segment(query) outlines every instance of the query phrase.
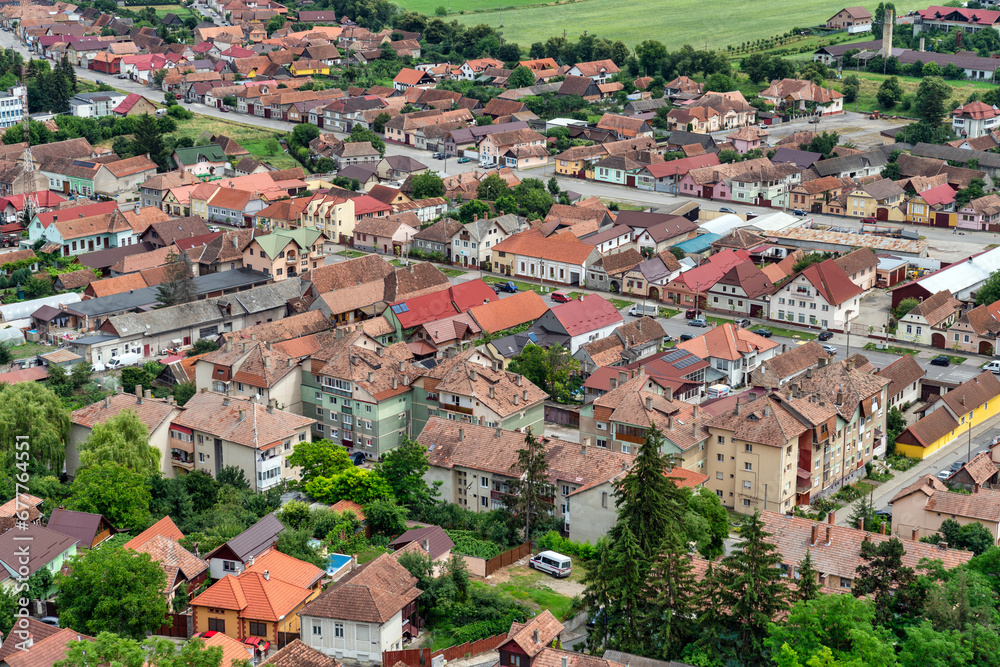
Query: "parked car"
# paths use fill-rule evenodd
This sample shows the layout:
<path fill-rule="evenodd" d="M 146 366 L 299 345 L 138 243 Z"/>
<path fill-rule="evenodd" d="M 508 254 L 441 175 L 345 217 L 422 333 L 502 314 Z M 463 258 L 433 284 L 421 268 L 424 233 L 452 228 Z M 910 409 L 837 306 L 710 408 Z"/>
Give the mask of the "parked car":
<path fill-rule="evenodd" d="M 499 294 L 501 291 L 511 293 L 517 293 L 518 289 L 515 283 L 511 281 L 508 281 L 503 283 L 494 283 L 493 288 L 495 293 Z"/>
<path fill-rule="evenodd" d="M 941 470 L 937 475 L 938 479 L 942 481 L 946 481 L 948 479 L 952 476 L 952 470 Z"/>
<path fill-rule="evenodd" d="M 707 319 L 703 318 L 696 318 L 687 322 L 687 325 L 697 327 L 704 328 L 708 327 Z"/>
<path fill-rule="evenodd" d="M 961 460 L 956 461 L 950 466 L 950 470 L 954 473 L 961 469 L 966 463 L 965 461 L 960 459 Z"/>
<path fill-rule="evenodd" d="M 685 318 L 691 320 L 689 319 L 693 319 L 698 316 L 697 315 L 698 313 L 697 309 L 688 309 L 685 313 Z"/>
<path fill-rule="evenodd" d="M 746 328 L 751 325 L 751 321 L 747 318 L 739 318 L 733 322 L 739 327 Z"/>
<path fill-rule="evenodd" d="M 762 327 L 752 330 L 752 332 L 765 338 L 769 338 L 773 336 L 773 332 L 766 328 Z"/>
<path fill-rule="evenodd" d="M 736 214 L 735 210 L 729 207 L 719 207 L 719 212 L 723 213 Z"/>
<path fill-rule="evenodd" d="M 355 466 L 361 466 L 366 460 L 366 455 L 362 452 L 356 452 L 352 454 L 351 453 L 350 458 Z"/>
<path fill-rule="evenodd" d="M 818 118 L 813 118 L 808 121 L 809 124 L 816 124 L 820 123 L 820 118 L 816 117 Z"/>
<path fill-rule="evenodd" d="M 228 113 L 229 109 L 227 107 L 223 106 L 224 107 L 220 107 L 220 111 L 224 113 Z"/>
<path fill-rule="evenodd" d="M 121 80 L 127 79 L 128 78 L 127 75 L 123 74 L 119 74 L 117 78 Z"/>
<path fill-rule="evenodd" d="M 39 619 L 40 622 L 57 628 L 59 627 L 59 618 L 55 616 L 46 616 Z"/>
<path fill-rule="evenodd" d="M 442 153 L 434 153 L 433 156 L 434 159 L 442 160 L 446 158 L 446 155 Z"/>
<path fill-rule="evenodd" d="M 877 218 L 871 216 L 862 218 L 861 222 L 864 223 L 869 224 L 873 224 L 877 222 Z"/>
<path fill-rule="evenodd" d="M 796 216 L 806 216 L 807 212 L 801 209 L 793 209 L 792 213 Z"/>
<path fill-rule="evenodd" d="M 631 308 L 627 311 L 630 316 L 643 316 L 656 317 L 659 311 L 657 305 L 653 304 L 633 304 Z"/>
<path fill-rule="evenodd" d="M 550 300 L 559 303 L 565 303 L 571 301 L 571 300 L 567 293 L 563 292 L 553 292 L 550 296 Z"/>
<path fill-rule="evenodd" d="M 931 359 L 930 362 L 931 365 L 947 367 L 950 366 L 950 358 L 946 355 L 938 355 Z"/>
<path fill-rule="evenodd" d="M 983 367 L 983 371 L 984 370 L 990 371 L 996 374 L 1000 374 L 1000 360 L 993 360 Z"/>
<path fill-rule="evenodd" d="M 826 352 L 832 356 L 837 354 L 838 349 L 834 346 L 829 344 L 825 344 L 821 346 Z"/>
<path fill-rule="evenodd" d="M 471 158 L 466 157 L 462 157 L 457 160 L 458 164 L 463 164 L 468 163 L 472 161 Z"/>
<path fill-rule="evenodd" d="M 679 338 L 680 342 L 683 342 L 694 339 L 694 334 L 685 333 L 681 334 Z"/>
<path fill-rule="evenodd" d="M 543 551 L 529 559 L 529 568 L 536 569 L 550 574 L 558 578 L 568 577 L 571 573 L 571 558 L 553 551 Z"/>
<path fill-rule="evenodd" d="M 833 333 L 829 331 L 823 331 L 819 333 L 818 338 L 819 341 L 826 341 L 832 339 Z"/>

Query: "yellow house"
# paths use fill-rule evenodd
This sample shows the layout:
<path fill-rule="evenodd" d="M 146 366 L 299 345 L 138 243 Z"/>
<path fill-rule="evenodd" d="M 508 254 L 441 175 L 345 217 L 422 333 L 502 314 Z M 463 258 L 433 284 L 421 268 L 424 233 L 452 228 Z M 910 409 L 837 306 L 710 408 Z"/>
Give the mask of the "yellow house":
<path fill-rule="evenodd" d="M 906 203 L 906 221 L 917 224 L 930 224 L 933 219 L 933 213 L 930 206 L 926 200 L 918 194 L 910 198 Z"/>
<path fill-rule="evenodd" d="M 194 632 L 216 631 L 240 641 L 250 637 L 258 637 L 274 642 L 278 641 L 279 633 L 298 633 L 300 628 L 298 612 L 304 605 L 320 595 L 322 579 L 326 575 L 320 568 L 272 549 L 254 559 L 254 563 L 237 576 L 227 575 L 192 600 Z"/>
<path fill-rule="evenodd" d="M 307 205 L 300 215 L 300 226 L 307 226 L 312 227 L 324 234 L 327 239 L 334 243 L 349 243 L 353 237 L 356 220 L 354 200 L 332 195 L 316 195 Z"/>
<path fill-rule="evenodd" d="M 954 440 L 960 438 L 968 438 L 970 430 L 997 415 L 1000 410 L 1000 381 L 992 372 L 986 371 L 943 395 L 919 421 L 911 425 L 896 438 L 896 453 L 923 460 Z"/>
<path fill-rule="evenodd" d="M 594 167 L 598 161 L 608 156 L 607 150 L 598 144 L 593 146 L 575 146 L 554 157 L 555 173 L 565 176 L 588 179 L 594 179 Z"/>
<path fill-rule="evenodd" d="M 289 72 L 296 77 L 300 76 L 315 75 L 320 74 L 327 75 L 331 72 L 329 66 L 318 60 L 301 60 L 293 62 L 289 67 Z"/>
<path fill-rule="evenodd" d="M 850 193 L 847 198 L 846 215 L 861 218 L 870 217 L 885 220 L 904 222 L 906 215 L 906 210 L 899 208 L 903 201 L 904 190 L 892 180 L 882 179 L 857 188 Z"/>

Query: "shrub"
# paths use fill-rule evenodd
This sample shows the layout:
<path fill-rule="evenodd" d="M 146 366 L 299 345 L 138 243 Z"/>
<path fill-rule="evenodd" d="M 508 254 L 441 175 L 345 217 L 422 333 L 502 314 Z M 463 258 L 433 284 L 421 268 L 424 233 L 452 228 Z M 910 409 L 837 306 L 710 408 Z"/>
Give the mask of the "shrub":
<path fill-rule="evenodd" d="M 502 553 L 502 549 L 496 544 L 478 538 L 474 532 L 463 530 L 447 530 L 446 532 L 455 545 L 452 549 L 452 553 L 487 559 L 494 558 Z"/>
<path fill-rule="evenodd" d="M 575 542 L 563 537 L 556 531 L 550 531 L 537 541 L 539 550 L 551 550 L 565 555 L 577 557 L 585 561 L 592 559 L 595 553 L 595 546 L 586 542 Z"/>

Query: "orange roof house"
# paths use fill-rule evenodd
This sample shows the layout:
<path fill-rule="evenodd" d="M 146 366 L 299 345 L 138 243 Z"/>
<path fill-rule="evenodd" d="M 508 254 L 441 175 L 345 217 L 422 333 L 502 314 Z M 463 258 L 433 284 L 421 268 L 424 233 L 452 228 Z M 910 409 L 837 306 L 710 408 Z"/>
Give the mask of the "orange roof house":
<path fill-rule="evenodd" d="M 208 564 L 180 545 L 179 541 L 184 535 L 167 515 L 160 520 L 124 545 L 126 549 L 131 549 L 139 553 L 146 553 L 161 566 L 166 576 L 164 591 L 170 601 L 181 585 L 187 583 L 192 590 L 208 578 Z"/>
<path fill-rule="evenodd" d="M 267 567 L 257 567 L 257 562 L 238 576 L 227 575 L 191 601 L 194 617 L 194 632 L 216 631 L 241 641 L 251 636 L 277 642 L 278 633 L 299 633 L 299 611 L 305 603 L 319 595 L 319 579 L 310 587 L 299 585 L 313 579 L 319 568 L 272 550 L 257 559 L 266 562 Z"/>

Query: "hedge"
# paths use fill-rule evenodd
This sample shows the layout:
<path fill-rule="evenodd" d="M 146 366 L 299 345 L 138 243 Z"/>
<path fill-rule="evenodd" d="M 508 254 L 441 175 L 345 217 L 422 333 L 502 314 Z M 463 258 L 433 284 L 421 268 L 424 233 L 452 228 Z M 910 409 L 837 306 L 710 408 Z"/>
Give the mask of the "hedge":
<path fill-rule="evenodd" d="M 494 543 L 480 539 L 475 532 L 466 530 L 446 530 L 447 535 L 451 538 L 455 545 L 452 549 L 452 553 L 481 558 L 488 560 L 501 554 L 503 550 L 499 546 Z"/>

